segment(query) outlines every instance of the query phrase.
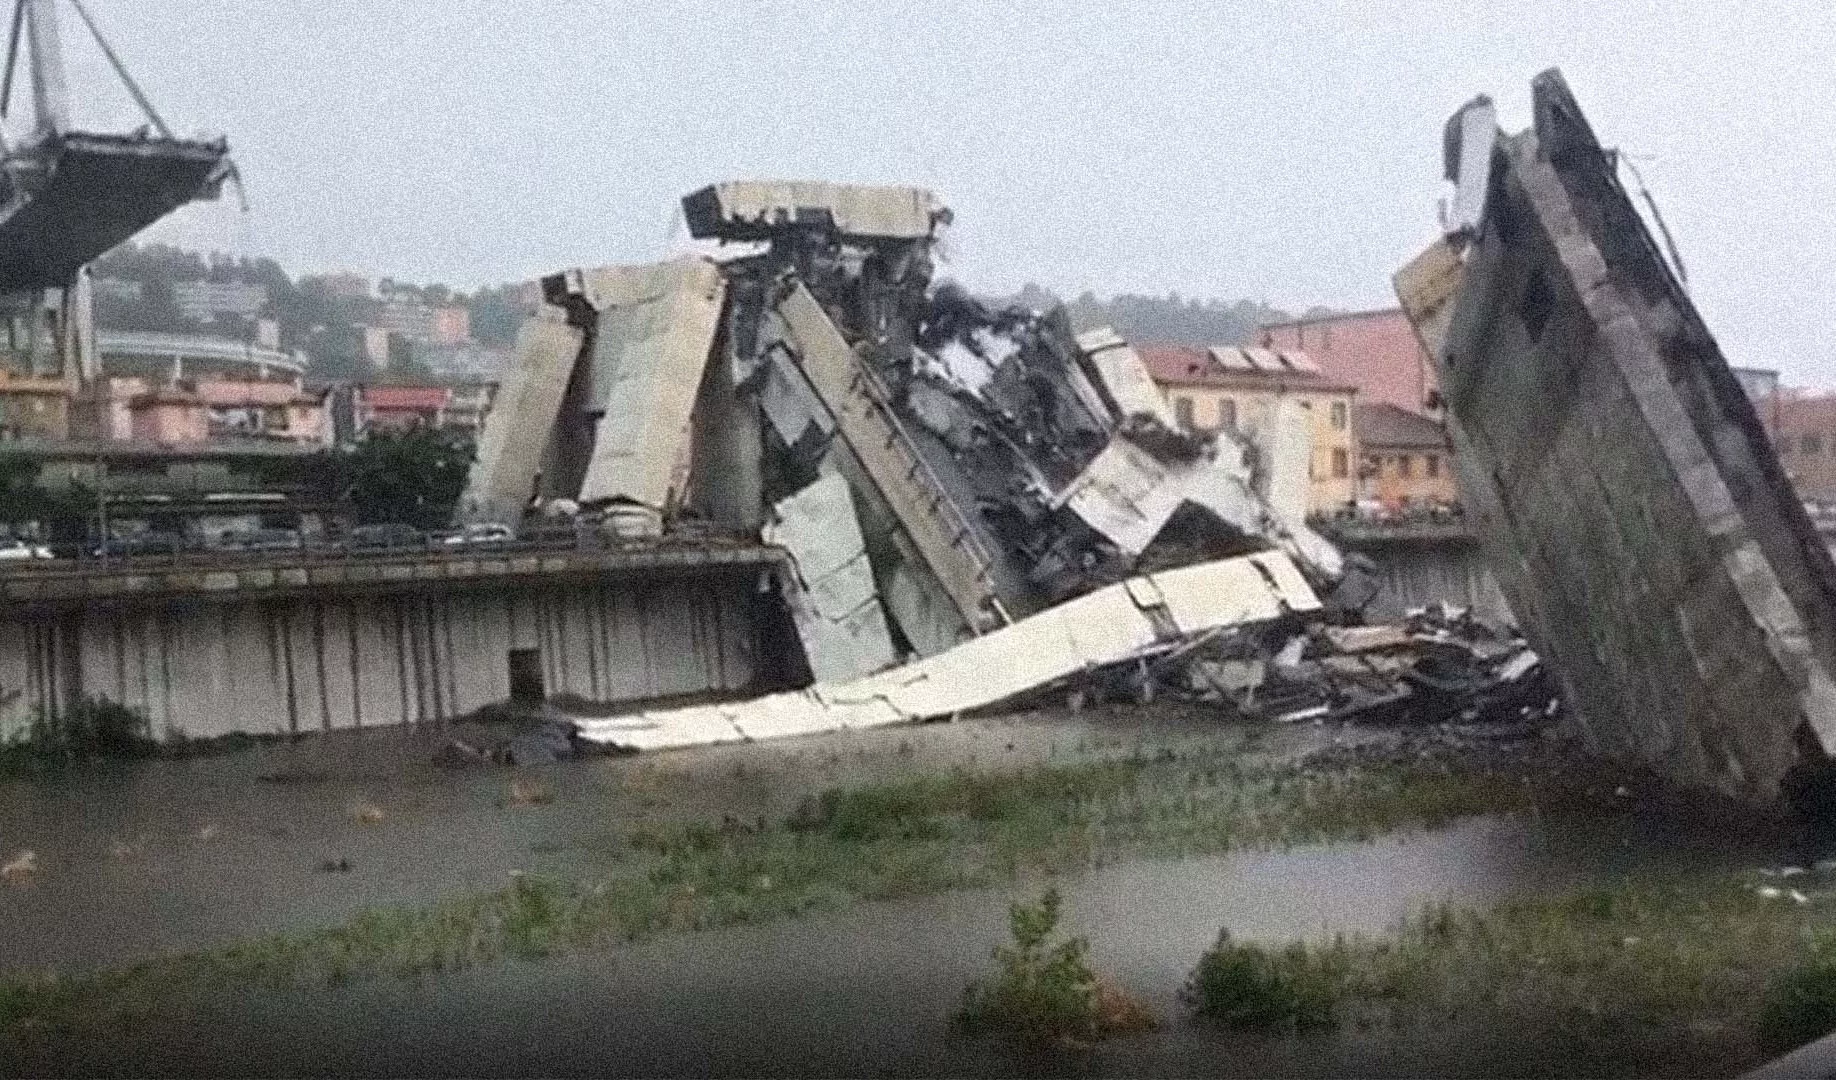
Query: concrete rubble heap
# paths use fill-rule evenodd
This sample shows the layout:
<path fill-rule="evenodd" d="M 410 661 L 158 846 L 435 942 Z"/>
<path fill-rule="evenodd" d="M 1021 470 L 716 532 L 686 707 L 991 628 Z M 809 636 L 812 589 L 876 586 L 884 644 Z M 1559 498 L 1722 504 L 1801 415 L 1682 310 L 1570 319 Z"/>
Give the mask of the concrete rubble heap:
<path fill-rule="evenodd" d="M 867 675 L 911 654 L 925 656 L 1142 571 L 1273 549 L 1293 558 L 1316 588 L 1331 589 L 1344 574 L 1339 552 L 1306 526 L 1299 507 L 1278 507 L 1267 497 L 1305 474 L 1307 452 L 1277 454 L 1227 433 L 1199 436 L 1177 430 L 1138 356 L 1113 333 L 1074 336 L 1064 312 L 990 307 L 954 285 L 933 283 L 933 245 L 950 212 L 923 189 L 799 183 L 727 183 L 693 192 L 682 203 L 691 235 L 721 242 L 720 261 L 696 254 L 653 265 L 574 270 L 543 279 L 544 307 L 524 328 L 462 504 L 470 520 L 516 521 L 535 497 L 607 511 L 637 536 L 695 523 L 750 534 L 763 530 L 795 555 L 802 570 L 787 599 L 818 677 Z"/>
<path fill-rule="evenodd" d="M 1435 365 L 1461 473 L 1462 491 L 1500 585 L 1531 643 L 1550 664 L 1580 730 L 1599 752 L 1759 804 L 1808 793 L 1804 785 L 1825 773 L 1836 739 L 1836 568 L 1783 474 L 1751 405 L 1617 178 L 1615 154 L 1602 148 L 1557 71 L 1534 80 L 1534 128 L 1509 137 L 1498 130 L 1489 98 L 1477 98 L 1448 122 L 1445 175 L 1456 184 L 1445 235 L 1396 276 L 1397 291 Z"/>
<path fill-rule="evenodd" d="M 1416 664 L 1361 645 L 1344 671 L 1321 662 L 1341 646 L 1304 628 L 1362 598 L 1363 577 L 1303 521 L 1309 446 L 1299 409 L 1249 443 L 1236 434 L 1180 431 L 1135 350 L 1109 330 L 1074 335 L 1065 312 L 994 306 L 932 276 L 935 242 L 950 213 L 923 189 L 731 182 L 692 192 L 682 203 L 691 236 L 720 243 L 718 259 L 696 254 L 653 265 L 574 270 L 543 279 L 544 306 L 527 324 L 484 436 L 461 509 L 473 521 L 513 521 L 544 503 L 596 515 L 633 539 L 692 528 L 763 537 L 794 557 L 775 583 L 803 648 L 809 688 L 732 705 L 706 705 L 575 723 L 583 739 L 630 749 L 654 749 L 950 716 L 1049 689 L 1108 680 L 1129 695 L 1180 694 L 1283 720 L 1377 708 L 1409 697 Z M 1462 666 L 1435 717 L 1468 711 L 1484 689 L 1541 673 L 1520 641 L 1515 671 L 1502 674 L 1503 655 Z M 1273 707 L 1281 684 L 1312 682 L 1306 708 Z M 1407 632 L 1388 646 L 1419 654 L 1431 645 Z M 1253 679 L 1230 666 L 1241 659 L 1261 666 Z"/>

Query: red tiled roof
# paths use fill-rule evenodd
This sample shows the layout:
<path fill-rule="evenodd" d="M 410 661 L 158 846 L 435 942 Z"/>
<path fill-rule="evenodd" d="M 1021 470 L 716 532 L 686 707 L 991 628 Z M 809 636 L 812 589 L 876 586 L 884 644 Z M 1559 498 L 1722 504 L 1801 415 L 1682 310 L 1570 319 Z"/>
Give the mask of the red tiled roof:
<path fill-rule="evenodd" d="M 1265 388 L 1307 389 L 1325 392 L 1331 391 L 1352 392 L 1356 388 L 1325 379 L 1317 372 L 1287 368 L 1280 371 L 1224 367 L 1209 349 L 1183 345 L 1151 343 L 1133 346 L 1153 380 L 1162 386 L 1215 386 L 1250 389 Z M 1287 349 L 1287 353 L 1295 362 L 1310 364 L 1304 355 Z"/>
<path fill-rule="evenodd" d="M 1366 447 L 1391 447 L 1439 449 L 1448 447 L 1448 437 L 1442 425 L 1427 417 L 1386 402 L 1357 402 L 1353 411 L 1353 428 L 1360 444 Z"/>

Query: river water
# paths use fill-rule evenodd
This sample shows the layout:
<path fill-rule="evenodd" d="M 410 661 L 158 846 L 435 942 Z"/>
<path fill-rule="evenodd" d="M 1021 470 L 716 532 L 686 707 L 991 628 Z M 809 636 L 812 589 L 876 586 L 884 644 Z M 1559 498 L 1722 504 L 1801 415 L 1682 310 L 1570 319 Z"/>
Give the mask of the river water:
<path fill-rule="evenodd" d="M 425 980 L 374 980 L 331 990 L 268 992 L 200 1003 L 98 1042 L 54 1047 L 0 1067 L 7 1072 L 478 1075 L 1011 1075 L 1412 1075 L 1479 1071 L 1588 1072 L 1574 1061 L 1525 1058 L 1521 1036 L 1495 1051 L 1483 1031 L 1417 1044 L 1355 1033 L 1304 1040 L 1229 1035 L 1183 1020 L 1175 997 L 1186 975 L 1223 926 L 1242 938 L 1278 941 L 1333 932 L 1380 932 L 1431 899 L 1484 905 L 1514 894 L 1565 888 L 1652 864 L 1734 868 L 1762 856 L 1713 848 L 1684 851 L 1624 825 L 1477 819 L 1444 830 L 1357 844 L 1112 865 L 1064 880 L 1065 929 L 1091 939 L 1093 963 L 1163 1017 L 1163 1030 L 1079 1052 L 1021 1054 L 1004 1043 L 954 1037 L 946 1021 L 968 981 L 990 970 L 989 947 L 1005 938 L 1005 905 L 1041 884 L 877 904 L 765 925 L 683 934 L 535 963 L 505 963 Z"/>

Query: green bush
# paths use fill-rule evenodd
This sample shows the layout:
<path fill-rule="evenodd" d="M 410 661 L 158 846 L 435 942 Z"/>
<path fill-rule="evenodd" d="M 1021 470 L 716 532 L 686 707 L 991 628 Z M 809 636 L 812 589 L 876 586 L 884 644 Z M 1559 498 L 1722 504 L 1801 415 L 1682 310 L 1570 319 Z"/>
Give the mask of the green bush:
<path fill-rule="evenodd" d="M 1202 956 L 1181 996 L 1196 1016 L 1231 1027 L 1292 1032 L 1329 1028 L 1336 1023 L 1336 1003 L 1345 995 L 1349 968 L 1339 949 L 1313 949 L 1300 941 L 1276 950 L 1232 941 L 1227 930 L 1221 932 L 1216 944 Z"/>
<path fill-rule="evenodd" d="M 150 725 L 143 714 L 124 704 L 97 696 L 84 698 L 55 719 L 41 717 L 33 725 L 23 749 L 30 754 L 51 757 L 93 758 L 97 757 L 132 758 L 152 756 L 158 752 L 159 744 L 150 736 Z"/>
<path fill-rule="evenodd" d="M 971 1034 L 1006 1034 L 1033 1042 L 1080 1041 L 1100 1037 L 1097 976 L 1087 963 L 1088 941 L 1078 936 L 1048 945 L 1060 918 L 1061 896 L 1052 888 L 1036 903 L 1015 902 L 1010 908 L 1011 944 L 997 946 L 992 952 L 999 970 L 989 982 L 970 985 L 955 1020 L 959 1028 Z"/>
<path fill-rule="evenodd" d="M 1809 959 L 1780 976 L 1768 989 L 1762 1007 L 1759 1025 L 1760 1040 L 1771 1050 L 1781 1051 L 1795 1047 L 1836 1031 L 1836 936 L 1824 931 L 1814 940 Z"/>

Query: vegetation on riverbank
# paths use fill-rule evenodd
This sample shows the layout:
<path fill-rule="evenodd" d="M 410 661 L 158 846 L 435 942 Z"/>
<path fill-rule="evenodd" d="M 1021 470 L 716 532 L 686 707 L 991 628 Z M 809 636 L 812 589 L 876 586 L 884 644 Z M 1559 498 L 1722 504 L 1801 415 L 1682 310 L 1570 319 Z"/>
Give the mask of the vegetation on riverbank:
<path fill-rule="evenodd" d="M 1836 880 L 1813 874 L 1800 877 L 1801 890 L 1769 886 L 1737 875 L 1641 877 L 1553 896 L 1516 899 L 1483 911 L 1431 905 L 1388 936 L 1266 946 L 1222 938 L 1198 961 L 1185 995 L 1197 1018 L 1247 1030 L 1297 1030 L 1394 1025 L 1428 1028 L 1438 1025 L 1558 1032 L 1561 1040 L 1610 1046 L 1635 1034 L 1646 1041 L 1683 1040 L 1728 1063 L 1783 1050 L 1836 1028 L 1836 918 L 1825 906 L 1836 902 Z"/>
<path fill-rule="evenodd" d="M 1052 941 L 1060 920 L 1062 901 L 1057 889 L 1048 889 L 1036 903 L 1016 902 L 1009 907 L 1011 943 L 996 946 L 992 953 L 997 970 L 991 978 L 971 984 L 953 1021 L 957 1029 L 971 1035 L 1001 1035 L 1034 1044 L 1084 1045 L 1103 1039 L 1154 1030 L 1159 1023 L 1151 1013 L 1112 984 L 1100 978 L 1088 962 L 1089 940 L 1075 935 Z"/>
<path fill-rule="evenodd" d="M 720 822 L 631 835 L 611 871 L 599 880 L 572 882 L 522 875 L 502 889 L 425 908 L 371 911 L 339 927 L 273 936 L 80 976 L 0 978 L 0 1031 L 58 1031 L 82 1021 L 145 1013 L 190 991 L 226 985 L 300 985 L 377 975 L 433 973 L 503 956 L 531 957 L 665 931 L 752 922 L 840 904 L 1008 882 L 1021 873 L 1065 871 L 1134 853 L 1197 853 L 1366 837 L 1402 828 L 1439 826 L 1462 817 L 1523 808 L 1530 790 L 1515 779 L 1430 765 L 1247 766 L 1220 749 L 995 771 L 957 769 L 825 792 L 780 822 Z"/>

